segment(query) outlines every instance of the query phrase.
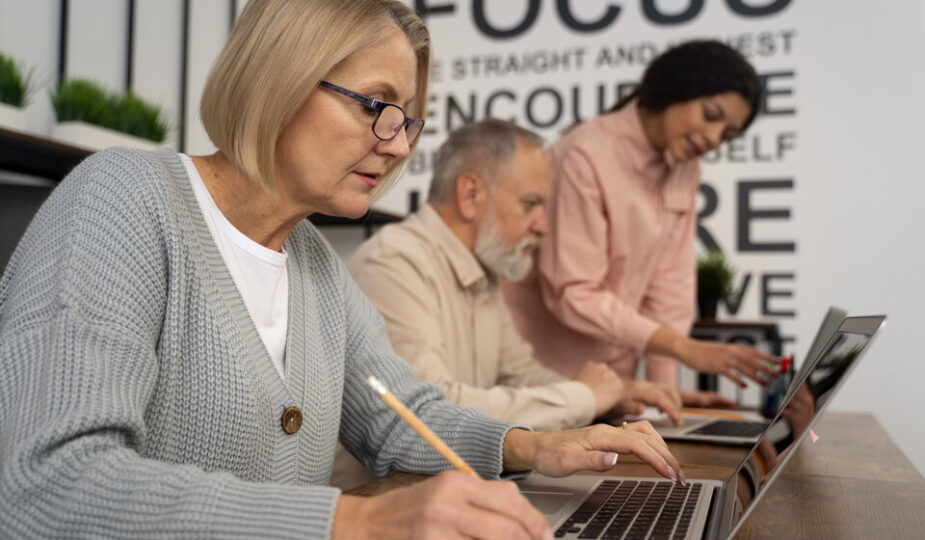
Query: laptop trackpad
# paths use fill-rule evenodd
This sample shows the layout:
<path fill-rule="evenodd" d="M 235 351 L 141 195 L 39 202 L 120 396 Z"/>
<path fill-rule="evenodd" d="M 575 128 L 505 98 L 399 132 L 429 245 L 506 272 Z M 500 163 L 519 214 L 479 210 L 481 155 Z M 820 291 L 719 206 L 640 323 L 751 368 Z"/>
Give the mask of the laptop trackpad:
<path fill-rule="evenodd" d="M 551 492 L 537 491 L 522 491 L 521 493 L 529 500 L 532 505 L 545 515 L 551 515 L 555 513 L 574 497 L 574 493 Z"/>

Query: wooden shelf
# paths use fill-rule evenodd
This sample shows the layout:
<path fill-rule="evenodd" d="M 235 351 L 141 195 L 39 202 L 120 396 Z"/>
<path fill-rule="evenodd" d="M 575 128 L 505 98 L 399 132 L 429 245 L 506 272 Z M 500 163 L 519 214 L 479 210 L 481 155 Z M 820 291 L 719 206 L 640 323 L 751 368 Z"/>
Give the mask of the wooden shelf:
<path fill-rule="evenodd" d="M 30 175 L 55 181 L 59 181 L 75 166 L 93 152 L 55 141 L 19 132 L 12 131 L 0 128 L 0 169 Z"/>
<path fill-rule="evenodd" d="M 64 178 L 75 166 L 93 152 L 48 139 L 0 128 L 0 170 L 4 170 L 38 177 L 58 182 Z M 316 214 L 309 217 L 310 221 L 318 226 L 364 226 L 369 234 L 373 227 L 402 220 L 402 216 L 372 209 L 365 217 L 354 219 Z"/>

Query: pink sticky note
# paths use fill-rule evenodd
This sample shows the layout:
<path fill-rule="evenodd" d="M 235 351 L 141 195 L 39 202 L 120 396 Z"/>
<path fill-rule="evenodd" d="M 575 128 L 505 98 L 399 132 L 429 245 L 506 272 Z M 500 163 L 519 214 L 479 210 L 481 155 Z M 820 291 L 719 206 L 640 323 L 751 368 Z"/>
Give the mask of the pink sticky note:
<path fill-rule="evenodd" d="M 819 436 L 813 431 L 815 430 L 810 429 L 810 432 L 809 432 L 813 443 L 817 442 L 819 438 Z"/>

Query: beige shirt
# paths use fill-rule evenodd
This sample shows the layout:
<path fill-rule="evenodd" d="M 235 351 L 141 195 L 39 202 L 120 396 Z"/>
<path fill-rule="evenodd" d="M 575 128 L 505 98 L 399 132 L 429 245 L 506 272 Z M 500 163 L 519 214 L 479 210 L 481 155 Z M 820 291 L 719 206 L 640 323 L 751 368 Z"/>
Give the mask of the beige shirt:
<path fill-rule="evenodd" d="M 384 317 L 391 342 L 397 354 L 409 362 L 421 379 L 434 382 L 442 387 L 450 401 L 467 407 L 480 408 L 492 417 L 525 424 L 539 430 L 555 430 L 585 425 L 592 421 L 595 407 L 592 393 L 586 385 L 569 380 L 540 364 L 534 357 L 532 348 L 517 332 L 496 280 L 488 275 L 472 253 L 452 232 L 432 206 L 426 206 L 399 224 L 387 226 L 360 246 L 348 263 L 349 270 L 360 287 Z"/>
<path fill-rule="evenodd" d="M 387 226 L 360 246 L 347 265 L 356 282 L 383 316 L 394 351 L 412 366 L 419 378 L 437 383 L 452 402 L 484 411 L 490 416 L 527 425 L 539 430 L 555 430 L 586 425 L 593 420 L 595 405 L 591 389 L 582 383 L 571 381 L 540 364 L 534 357 L 532 348 L 517 332 L 495 279 L 487 275 L 473 254 L 461 243 L 431 206 L 427 205 L 399 224 Z M 344 490 L 373 479 L 361 464 L 338 445 L 331 482 Z"/>

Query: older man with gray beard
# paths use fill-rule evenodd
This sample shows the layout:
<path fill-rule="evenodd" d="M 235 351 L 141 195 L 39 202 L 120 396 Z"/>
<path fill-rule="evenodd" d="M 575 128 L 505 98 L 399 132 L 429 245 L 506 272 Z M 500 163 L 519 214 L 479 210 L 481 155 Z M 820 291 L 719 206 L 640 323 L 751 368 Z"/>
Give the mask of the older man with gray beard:
<path fill-rule="evenodd" d="M 642 404 L 656 405 L 677 419 L 681 403 L 677 390 L 645 381 L 623 381 L 602 363 L 588 363 L 570 380 L 538 363 L 529 344 L 517 333 L 499 287 L 498 278 L 517 281 L 531 272 L 533 254 L 546 230 L 545 203 L 549 193 L 549 167 L 540 136 L 501 120 L 484 120 L 453 131 L 438 152 L 427 205 L 401 223 L 387 226 L 360 246 L 347 265 L 355 280 L 384 317 L 390 339 L 397 354 L 408 361 L 420 378 L 440 385 L 450 400 L 463 406 L 479 408 L 491 416 L 546 431 L 588 425 L 594 418 L 639 411 Z M 346 489 L 368 478 L 361 465 L 340 449 L 332 482 Z"/>

